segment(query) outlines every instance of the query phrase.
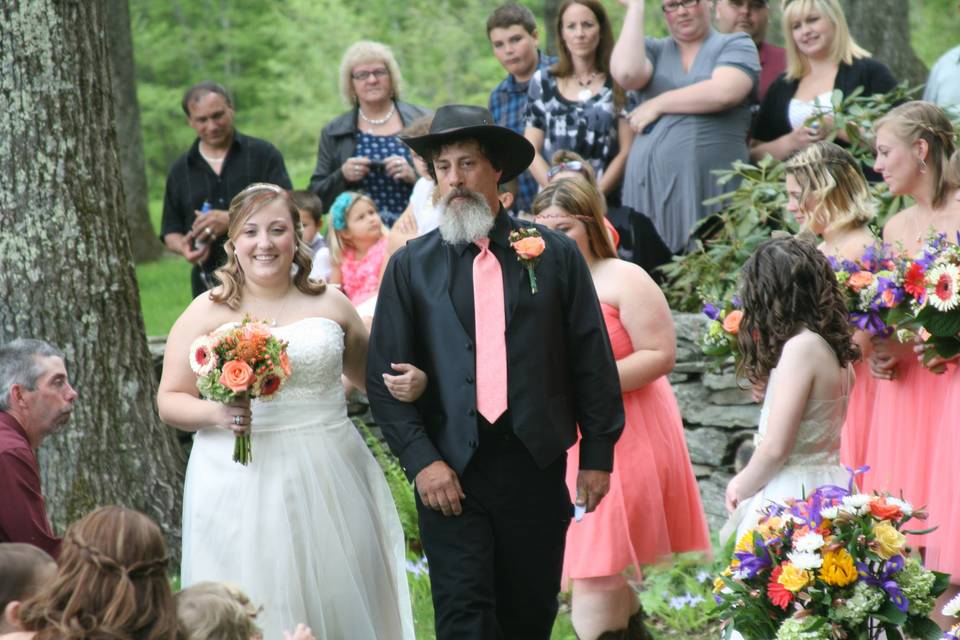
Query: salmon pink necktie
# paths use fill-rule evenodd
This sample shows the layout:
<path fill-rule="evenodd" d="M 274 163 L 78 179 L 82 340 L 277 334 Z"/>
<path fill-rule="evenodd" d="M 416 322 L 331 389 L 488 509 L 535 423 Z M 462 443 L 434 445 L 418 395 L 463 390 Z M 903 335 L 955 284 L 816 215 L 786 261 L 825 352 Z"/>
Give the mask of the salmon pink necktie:
<path fill-rule="evenodd" d="M 490 252 L 488 237 L 475 242 L 480 248 L 480 253 L 475 257 L 473 265 L 473 282 L 475 313 L 477 410 L 492 425 L 507 409 L 507 365 L 505 335 L 504 293 L 501 267 L 495 255 Z"/>

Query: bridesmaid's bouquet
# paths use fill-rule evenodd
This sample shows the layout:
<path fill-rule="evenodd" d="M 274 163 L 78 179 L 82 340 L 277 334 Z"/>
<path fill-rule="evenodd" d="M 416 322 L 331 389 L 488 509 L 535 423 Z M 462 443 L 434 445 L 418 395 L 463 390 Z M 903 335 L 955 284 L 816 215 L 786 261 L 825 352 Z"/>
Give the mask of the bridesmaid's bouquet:
<path fill-rule="evenodd" d="M 704 355 L 711 359 L 715 368 L 719 369 L 730 363 L 731 358 L 735 364 L 741 358 L 737 338 L 743 314 L 739 298 L 733 296 L 731 300 L 715 302 L 705 301 L 701 312 L 710 320 L 706 332 L 701 336 L 699 344 Z"/>
<path fill-rule="evenodd" d="M 960 245 L 946 241 L 946 234 L 940 234 L 925 244 L 918 258 L 906 261 L 903 268 L 903 287 L 909 301 L 909 308 L 897 319 L 902 337 L 918 336 L 932 347 L 925 356 L 925 361 L 934 355 L 950 358 L 960 353 L 960 256 Z M 960 233 L 956 240 L 960 244 Z"/>
<path fill-rule="evenodd" d="M 844 296 L 851 326 L 855 329 L 862 330 L 876 336 L 887 337 L 893 333 L 892 320 L 892 311 L 904 304 L 906 298 L 903 286 L 903 273 L 902 264 L 891 254 L 889 245 L 879 244 L 867 248 L 862 257 L 854 261 L 833 257 L 829 259 Z"/>
<path fill-rule="evenodd" d="M 929 618 L 937 597 L 947 589 L 949 576 L 926 570 L 910 554 L 904 533 L 921 534 L 931 530 L 909 531 L 904 527 L 909 520 L 927 517 L 908 503 L 887 494 L 854 494 L 852 481 L 849 487 L 821 486 L 806 498 L 768 505 L 757 527 L 743 535 L 734 548 L 731 562 L 715 581 L 714 590 L 721 617 L 749 640 L 864 640 L 914 638 L 941 638 L 938 625 Z"/>
<path fill-rule="evenodd" d="M 223 403 L 227 403 L 244 398 L 268 400 L 274 396 L 292 373 L 286 350 L 287 343 L 274 337 L 265 322 L 253 320 L 247 316 L 240 325 L 232 325 L 197 338 L 190 347 L 189 359 L 191 368 L 197 376 L 197 388 L 205 398 Z M 249 432 L 236 438 L 233 460 L 245 466 L 253 459 Z"/>

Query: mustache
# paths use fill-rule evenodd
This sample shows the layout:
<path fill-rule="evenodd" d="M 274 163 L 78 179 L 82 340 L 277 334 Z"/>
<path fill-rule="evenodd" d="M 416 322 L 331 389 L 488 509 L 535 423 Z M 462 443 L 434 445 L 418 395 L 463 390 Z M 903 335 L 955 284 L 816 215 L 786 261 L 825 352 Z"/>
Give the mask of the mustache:
<path fill-rule="evenodd" d="M 444 205 L 448 205 L 454 198 L 461 197 L 465 197 L 478 202 L 486 202 L 486 200 L 478 193 L 463 187 L 456 187 L 446 194 L 440 202 Z"/>

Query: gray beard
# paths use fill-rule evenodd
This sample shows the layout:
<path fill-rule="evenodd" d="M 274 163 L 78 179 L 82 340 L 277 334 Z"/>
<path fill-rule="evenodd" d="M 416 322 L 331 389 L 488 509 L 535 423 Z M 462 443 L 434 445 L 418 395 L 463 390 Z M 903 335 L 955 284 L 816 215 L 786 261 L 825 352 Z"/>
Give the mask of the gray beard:
<path fill-rule="evenodd" d="M 449 244 L 472 243 L 486 237 L 494 224 L 494 217 L 487 202 L 480 194 L 462 188 L 453 190 L 445 196 L 437 206 L 440 219 L 438 229 L 443 241 Z M 453 198 L 461 195 L 469 197 L 468 201 L 461 201 L 451 204 Z"/>

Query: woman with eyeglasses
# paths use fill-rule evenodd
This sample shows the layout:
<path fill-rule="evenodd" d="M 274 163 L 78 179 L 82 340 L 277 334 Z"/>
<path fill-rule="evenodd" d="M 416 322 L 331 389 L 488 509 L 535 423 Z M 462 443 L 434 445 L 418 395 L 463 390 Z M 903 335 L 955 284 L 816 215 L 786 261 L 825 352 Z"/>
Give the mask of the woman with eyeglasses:
<path fill-rule="evenodd" d="M 898 84 L 887 66 L 870 58 L 870 53 L 858 45 L 851 36 L 842 8 L 837 0 L 784 0 L 782 23 L 786 41 L 787 69 L 770 87 L 761 105 L 752 133 L 751 157 L 758 160 L 769 154 L 781 161 L 793 153 L 829 136 L 832 131 L 833 93 L 837 89 L 847 96 L 860 86 L 864 95 L 882 94 L 891 90 Z M 868 181 L 879 181 L 880 177 L 868 167 L 863 168 Z M 845 136 L 838 131 L 840 146 L 846 146 Z"/>
<path fill-rule="evenodd" d="M 558 62 L 549 68 L 536 72 L 530 83 L 525 117 L 526 123 L 524 134 L 538 152 L 529 170 L 541 187 L 548 183 L 548 159 L 559 149 L 573 150 L 590 163 L 597 177 L 599 187 L 608 200 L 618 201 L 623 172 L 633 135 L 623 115 L 625 101 L 624 92 L 609 74 L 610 57 L 614 42 L 613 32 L 607 13 L 599 0 L 565 0 L 558 9 L 555 28 L 558 45 Z"/>
<path fill-rule="evenodd" d="M 316 166 L 308 188 L 322 199 L 325 210 L 329 210 L 338 195 L 348 190 L 365 192 L 372 198 L 384 223 L 390 227 L 407 207 L 417 177 L 409 150 L 396 136 L 401 130 L 418 118 L 428 113 L 427 109 L 398 100 L 403 86 L 398 64 L 390 48 L 378 42 L 360 41 L 347 48 L 340 65 L 340 92 L 344 102 L 353 107 L 324 126 L 321 134 Z"/>
<path fill-rule="evenodd" d="M 758 83 L 760 67 L 756 46 L 746 33 L 721 34 L 710 27 L 710 0 L 662 0 L 661 8 L 670 34 L 667 38 L 645 37 L 643 0 L 619 0 L 627 6 L 624 25 L 611 57 L 611 74 L 627 90 L 638 90 L 640 102 L 628 117 L 635 134 L 625 172 L 622 203 L 651 217 L 662 238 L 674 253 L 693 247 L 693 232 L 699 221 L 721 209 L 722 205 L 704 206 L 703 201 L 736 187 L 732 181 L 718 186 L 714 170 L 727 168 L 736 160 L 748 161 L 747 135 L 750 124 L 750 102 Z"/>

